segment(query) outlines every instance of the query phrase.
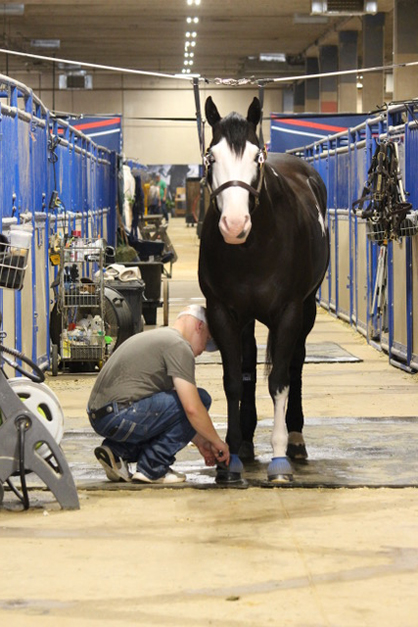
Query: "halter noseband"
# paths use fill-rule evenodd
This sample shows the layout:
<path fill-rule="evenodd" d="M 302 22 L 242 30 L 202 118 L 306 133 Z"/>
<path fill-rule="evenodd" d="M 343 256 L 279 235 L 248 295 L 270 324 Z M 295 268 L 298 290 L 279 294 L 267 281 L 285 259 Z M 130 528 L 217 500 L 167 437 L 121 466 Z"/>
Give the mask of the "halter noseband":
<path fill-rule="evenodd" d="M 221 192 L 230 187 L 240 187 L 246 189 L 255 199 L 255 207 L 257 207 L 259 203 L 259 198 L 263 182 L 264 174 L 264 165 L 266 158 L 265 148 L 260 148 L 257 154 L 257 161 L 259 172 L 259 178 L 257 188 L 254 187 L 241 180 L 230 180 L 222 184 L 214 190 L 208 180 L 208 176 L 214 160 L 210 147 L 204 156 L 205 176 L 205 182 L 210 194 L 210 199 L 214 200 Z"/>

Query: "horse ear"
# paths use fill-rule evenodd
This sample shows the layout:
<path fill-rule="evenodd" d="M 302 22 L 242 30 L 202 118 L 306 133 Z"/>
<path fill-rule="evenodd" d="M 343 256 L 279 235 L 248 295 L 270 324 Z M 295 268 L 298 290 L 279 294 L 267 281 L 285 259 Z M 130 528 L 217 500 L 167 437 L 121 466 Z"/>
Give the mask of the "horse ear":
<path fill-rule="evenodd" d="M 248 110 L 247 117 L 247 121 L 251 123 L 256 127 L 260 120 L 261 114 L 261 107 L 259 99 L 256 97 L 254 97 L 252 102 Z"/>
<path fill-rule="evenodd" d="M 206 118 L 212 128 L 215 124 L 220 121 L 221 117 L 216 106 L 213 101 L 211 97 L 209 96 L 206 101 L 205 106 L 205 112 Z"/>

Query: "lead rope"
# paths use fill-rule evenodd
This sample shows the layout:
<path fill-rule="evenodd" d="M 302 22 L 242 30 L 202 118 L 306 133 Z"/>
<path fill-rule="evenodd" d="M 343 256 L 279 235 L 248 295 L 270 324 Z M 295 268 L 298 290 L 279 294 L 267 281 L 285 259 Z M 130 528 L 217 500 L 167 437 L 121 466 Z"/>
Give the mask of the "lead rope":
<path fill-rule="evenodd" d="M 264 95 L 264 84 L 260 82 L 259 87 L 259 98 L 261 110 L 260 114 L 259 131 L 259 147 L 264 150 L 264 142 L 262 126 L 263 124 L 263 117 Z"/>
<path fill-rule="evenodd" d="M 199 80 L 196 76 L 193 79 L 193 85 L 195 101 L 196 111 L 196 117 L 198 134 L 200 150 L 201 154 L 202 164 L 204 167 L 204 157 L 205 153 L 204 140 L 204 126 L 202 118 L 200 102 L 199 84 Z"/>

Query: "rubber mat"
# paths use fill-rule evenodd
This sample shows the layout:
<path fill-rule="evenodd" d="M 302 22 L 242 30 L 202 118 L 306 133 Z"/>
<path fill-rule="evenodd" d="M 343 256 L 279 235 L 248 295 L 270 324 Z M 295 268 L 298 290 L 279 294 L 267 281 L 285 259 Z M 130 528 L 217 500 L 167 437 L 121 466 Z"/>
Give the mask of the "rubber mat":
<path fill-rule="evenodd" d="M 322 343 L 307 343 L 306 348 L 306 354 L 305 363 L 334 363 L 361 362 L 361 359 L 353 355 L 339 345 L 333 342 L 324 342 Z M 219 350 L 212 353 L 205 352 L 195 359 L 197 364 L 222 364 L 221 357 Z M 266 345 L 259 345 L 257 355 L 257 363 L 261 364 L 265 363 Z"/>
<path fill-rule="evenodd" d="M 418 427 L 418 418 L 306 418 L 304 433 L 309 459 L 302 463 L 293 463 L 293 482 L 278 485 L 285 488 L 313 488 L 326 487 L 330 488 L 385 487 L 418 487 L 418 457 L 416 453 L 416 439 Z M 93 450 L 102 440 L 89 429 L 76 431 L 70 431 L 65 434 L 62 445 L 78 488 L 90 490 L 141 490 L 151 486 L 117 483 L 112 483 L 106 480 L 103 470 L 94 457 Z M 244 483 L 234 487 L 239 488 L 257 487 L 264 488 L 278 487 L 267 482 L 267 468 L 271 458 L 270 439 L 273 419 L 259 420 L 256 432 L 255 443 L 256 461 L 245 466 Z M 203 461 L 195 447 L 189 446 L 179 453 L 174 468 L 187 474 L 187 482 L 170 487 L 177 489 L 191 488 L 200 489 L 221 489 L 215 482 L 215 469 L 205 467 Z M 217 423 L 216 428 L 224 435 L 225 424 Z M 155 485 L 151 489 L 164 489 L 168 487 Z"/>

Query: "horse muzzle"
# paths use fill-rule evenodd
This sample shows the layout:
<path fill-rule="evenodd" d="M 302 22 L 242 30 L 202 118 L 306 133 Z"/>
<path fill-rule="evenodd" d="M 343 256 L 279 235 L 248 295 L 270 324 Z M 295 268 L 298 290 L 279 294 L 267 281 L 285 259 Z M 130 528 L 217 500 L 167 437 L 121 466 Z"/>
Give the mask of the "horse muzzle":
<path fill-rule="evenodd" d="M 243 221 L 235 222 L 229 221 L 224 215 L 219 222 L 219 229 L 226 244 L 239 245 L 245 243 L 252 227 L 251 217 L 248 214 Z"/>

